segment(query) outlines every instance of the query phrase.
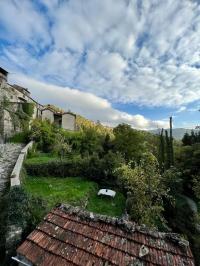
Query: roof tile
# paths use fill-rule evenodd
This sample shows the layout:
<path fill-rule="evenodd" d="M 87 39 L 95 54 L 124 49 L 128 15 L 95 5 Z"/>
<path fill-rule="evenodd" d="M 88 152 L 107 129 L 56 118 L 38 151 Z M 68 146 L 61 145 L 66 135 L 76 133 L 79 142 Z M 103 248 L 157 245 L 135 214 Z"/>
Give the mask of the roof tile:
<path fill-rule="evenodd" d="M 17 249 L 17 253 L 24 257 L 35 265 L 57 265 L 61 266 L 70 265 L 99 265 L 132 265 L 142 263 L 146 266 L 149 265 L 175 266 L 186 265 L 194 265 L 193 257 L 189 247 L 184 248 L 178 245 L 178 237 L 170 241 L 169 234 L 167 237 L 163 234 L 137 226 L 133 223 L 128 222 L 114 218 L 99 215 L 89 216 L 91 214 L 80 209 L 68 206 L 62 206 L 53 210 L 49 213 L 33 232 L 29 235 L 24 243 Z M 145 244 L 149 250 L 149 254 L 139 259 L 140 247 Z"/>

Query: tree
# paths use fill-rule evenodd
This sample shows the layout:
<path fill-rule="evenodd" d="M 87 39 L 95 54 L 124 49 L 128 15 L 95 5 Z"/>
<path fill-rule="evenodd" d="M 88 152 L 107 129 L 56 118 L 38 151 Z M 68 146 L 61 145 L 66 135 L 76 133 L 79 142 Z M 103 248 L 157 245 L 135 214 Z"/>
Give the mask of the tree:
<path fill-rule="evenodd" d="M 166 169 L 169 169 L 171 165 L 171 159 L 170 154 L 171 156 L 170 149 L 170 142 L 168 134 L 168 132 L 169 131 L 165 130 L 165 134 L 166 146 L 166 164 L 165 162 Z"/>
<path fill-rule="evenodd" d="M 114 142 L 114 150 L 120 152 L 128 163 L 131 160 L 135 161 L 139 161 L 140 158 L 142 154 L 145 150 L 144 140 L 143 136 L 141 132 L 131 128 L 131 126 L 127 124 L 121 124 L 114 128 L 113 132 L 115 136 Z"/>
<path fill-rule="evenodd" d="M 198 200 L 200 200 L 200 174 L 198 175 L 193 176 L 193 190 L 195 195 Z"/>
<path fill-rule="evenodd" d="M 184 146 L 191 145 L 191 140 L 190 135 L 186 132 L 183 137 L 182 140 L 182 142 Z"/>
<path fill-rule="evenodd" d="M 96 132 L 95 128 L 86 128 L 88 129 L 84 129 L 83 134 L 81 146 L 81 153 L 83 154 L 87 153 L 90 155 L 97 153 L 98 154 L 102 152 L 103 151 L 102 144 L 103 136 Z"/>
<path fill-rule="evenodd" d="M 40 149 L 45 152 L 50 152 L 55 143 L 56 137 L 58 130 L 55 125 L 50 123 L 50 121 L 46 120 L 43 121 L 39 119 L 35 119 L 32 123 L 31 131 L 30 135 L 31 139 L 35 141 Z"/>
<path fill-rule="evenodd" d="M 174 156 L 173 141 L 172 126 L 172 117 L 170 117 L 170 148 L 169 146 L 170 152 L 170 166 L 173 166 L 174 164 Z"/>
<path fill-rule="evenodd" d="M 150 226 L 155 226 L 162 221 L 164 223 L 162 213 L 164 209 L 163 206 L 163 200 L 162 198 L 167 196 L 167 192 L 164 188 L 162 183 L 162 179 L 159 173 L 158 164 L 157 158 L 150 153 L 145 153 L 142 158 L 139 164 L 132 169 L 130 162 L 129 164 L 124 164 L 120 167 L 115 170 L 115 174 L 117 175 L 119 182 L 125 189 L 128 193 L 127 206 L 129 214 L 133 220 L 139 223 L 144 223 Z"/>
<path fill-rule="evenodd" d="M 163 128 L 162 128 L 159 138 L 160 139 L 159 150 L 159 162 L 161 173 L 164 172 L 165 164 L 165 143 L 163 133 Z"/>
<path fill-rule="evenodd" d="M 67 155 L 71 153 L 71 147 L 66 140 L 64 136 L 59 133 L 57 133 L 56 136 L 55 143 L 53 149 L 53 151 L 59 156 L 61 163 L 62 161 Z"/>
<path fill-rule="evenodd" d="M 110 150 L 113 148 L 113 143 L 109 134 L 106 134 L 106 135 L 103 142 L 103 149 L 105 154 L 107 154 L 109 151 Z"/>

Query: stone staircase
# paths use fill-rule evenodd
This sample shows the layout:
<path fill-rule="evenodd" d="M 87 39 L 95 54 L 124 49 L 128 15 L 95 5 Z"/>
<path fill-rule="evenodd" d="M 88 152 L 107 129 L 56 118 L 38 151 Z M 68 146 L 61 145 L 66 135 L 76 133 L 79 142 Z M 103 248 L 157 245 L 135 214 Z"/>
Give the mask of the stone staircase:
<path fill-rule="evenodd" d="M 12 171 L 19 154 L 24 145 L 20 144 L 6 143 L 8 144 L 0 144 L 0 198 L 4 193 L 4 191 L 9 181 L 10 175 Z"/>

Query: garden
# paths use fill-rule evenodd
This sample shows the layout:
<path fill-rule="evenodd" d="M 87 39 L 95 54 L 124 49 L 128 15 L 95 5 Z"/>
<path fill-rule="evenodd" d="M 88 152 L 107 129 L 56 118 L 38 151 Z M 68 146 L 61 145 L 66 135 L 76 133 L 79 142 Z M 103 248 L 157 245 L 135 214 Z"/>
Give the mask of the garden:
<path fill-rule="evenodd" d="M 27 176 L 24 181 L 23 186 L 26 192 L 31 195 L 40 198 L 46 202 L 48 211 L 49 210 L 54 207 L 58 204 L 62 203 L 63 204 L 67 203 L 76 206 L 80 206 L 92 212 L 98 213 L 111 216 L 120 216 L 123 214 L 125 207 L 125 198 L 121 192 L 117 191 L 116 195 L 113 199 L 105 196 L 99 196 L 97 195 L 99 188 L 98 184 L 93 181 L 90 181 L 84 178 L 76 177 L 56 178 L 58 177 L 39 177 Z"/>
<path fill-rule="evenodd" d="M 172 136 L 162 130 L 160 135 L 156 136 L 146 132 L 132 129 L 129 125 L 121 124 L 111 130 L 100 131 L 93 127 L 81 127 L 79 131 L 73 132 L 64 130 L 47 121 L 33 120 L 31 131 L 27 132 L 26 139 L 34 140 L 34 145 L 24 164 L 24 171 L 22 177 L 22 187 L 10 191 L 8 202 L 12 202 L 8 217 L 12 225 L 13 220 L 21 225 L 26 236 L 41 220 L 44 215 L 52 208 L 61 203 L 67 203 L 84 208 L 92 212 L 113 216 L 121 216 L 127 211 L 129 219 L 139 224 L 144 224 L 151 228 L 156 228 L 162 231 L 173 231 L 181 234 L 189 240 L 194 254 L 198 260 L 200 238 L 198 229 L 196 225 L 199 225 L 199 214 L 193 212 L 188 202 L 192 200 L 199 205 L 200 199 L 199 172 L 200 156 L 200 135 L 185 136 L 181 142 L 173 140 Z M 103 188 L 115 190 L 117 195 L 113 198 L 98 196 L 98 191 Z"/>

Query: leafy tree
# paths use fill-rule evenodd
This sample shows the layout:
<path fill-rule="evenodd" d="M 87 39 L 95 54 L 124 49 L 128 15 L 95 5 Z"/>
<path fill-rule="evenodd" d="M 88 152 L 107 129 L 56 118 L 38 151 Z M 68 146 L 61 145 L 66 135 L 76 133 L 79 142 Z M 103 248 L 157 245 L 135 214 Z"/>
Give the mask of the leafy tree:
<path fill-rule="evenodd" d="M 186 132 L 183 137 L 182 142 L 184 146 L 191 145 L 191 140 L 190 135 Z"/>
<path fill-rule="evenodd" d="M 182 187 L 182 174 L 178 169 L 174 167 L 170 167 L 169 169 L 165 170 L 163 174 L 162 175 L 162 182 L 164 183 L 165 187 L 169 189 L 169 191 L 170 195 L 174 196 L 178 194 L 182 193 L 183 188 Z"/>
<path fill-rule="evenodd" d="M 58 155 L 61 161 L 68 155 L 71 153 L 71 147 L 66 140 L 64 136 L 59 133 L 57 133 L 56 136 L 55 143 L 53 147 L 53 151 Z"/>
<path fill-rule="evenodd" d="M 120 167 L 115 170 L 115 174 L 116 174 L 121 185 L 129 192 L 128 195 L 127 205 L 128 209 L 127 211 L 129 212 L 133 220 L 139 223 L 144 223 L 150 226 L 156 226 L 161 220 L 164 224 L 162 213 L 164 209 L 163 206 L 163 197 L 167 196 L 167 192 L 163 186 L 161 177 L 159 173 L 157 159 L 150 153 L 145 153 L 139 164 L 132 168 L 130 163 L 128 164 L 124 164 Z"/>
<path fill-rule="evenodd" d="M 200 173 L 199 175 L 193 176 L 193 190 L 195 195 L 198 200 L 200 200 Z"/>
<path fill-rule="evenodd" d="M 190 146 L 197 143 L 200 143 L 200 131 L 199 131 L 195 133 L 192 129 L 191 134 L 185 133 L 183 137 L 182 142 L 184 146 Z"/>
<path fill-rule="evenodd" d="M 120 152 L 128 163 L 130 160 L 137 161 L 139 160 L 142 154 L 145 150 L 144 139 L 142 133 L 139 131 L 132 129 L 130 125 L 126 124 L 121 124 L 114 128 L 113 132 L 115 136 L 114 143 L 114 150 Z"/>
<path fill-rule="evenodd" d="M 110 151 L 113 147 L 113 143 L 109 134 L 106 134 L 106 135 L 103 142 L 103 149 L 105 154 L 109 152 L 109 149 Z"/>
<path fill-rule="evenodd" d="M 103 173 L 104 182 L 107 181 L 112 182 L 114 181 L 113 185 L 115 185 L 115 181 L 114 170 L 119 167 L 120 167 L 121 164 L 124 163 L 124 160 L 121 154 L 117 152 L 115 153 L 111 151 L 107 151 L 109 152 L 101 159 L 101 166 Z"/>
<path fill-rule="evenodd" d="M 88 129 L 90 128 L 83 130 L 83 133 L 81 145 L 81 154 L 89 153 L 87 154 L 91 155 L 96 153 L 98 154 L 102 152 L 103 151 L 102 144 L 102 135 L 98 134 L 95 129 L 92 128 Z"/>
<path fill-rule="evenodd" d="M 32 123 L 31 131 L 30 135 L 31 139 L 32 139 L 38 143 L 38 147 L 45 152 L 49 152 L 51 151 L 53 146 L 55 143 L 56 139 L 56 135 L 58 131 L 58 130 L 55 125 L 50 123 L 50 121 L 46 120 L 43 121 L 39 119 L 35 119 Z"/>

